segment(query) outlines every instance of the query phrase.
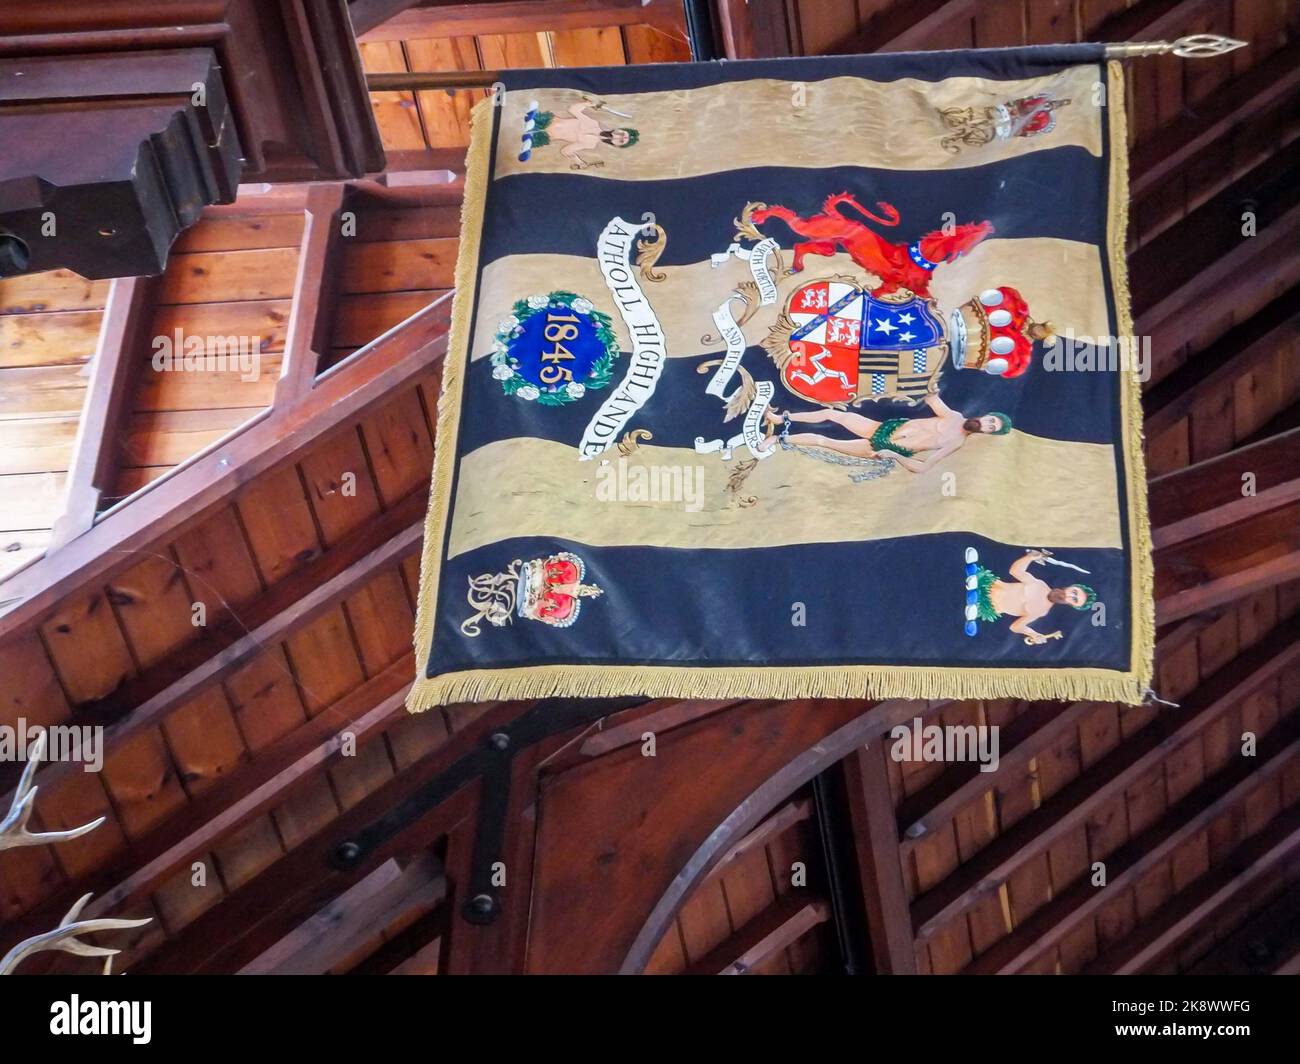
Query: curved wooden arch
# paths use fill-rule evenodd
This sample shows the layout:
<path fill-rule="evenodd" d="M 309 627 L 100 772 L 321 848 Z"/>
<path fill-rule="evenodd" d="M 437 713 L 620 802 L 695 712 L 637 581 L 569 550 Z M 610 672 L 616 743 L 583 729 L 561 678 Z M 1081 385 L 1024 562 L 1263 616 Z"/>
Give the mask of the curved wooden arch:
<path fill-rule="evenodd" d="M 755 827 L 797 789 L 880 733 L 879 716 L 873 707 L 802 752 L 757 787 L 707 836 L 652 909 L 621 965 L 618 974 L 639 974 L 643 972 L 655 948 L 690 895 L 726 851 Z"/>
<path fill-rule="evenodd" d="M 653 950 L 688 896 L 727 850 L 800 785 L 900 721 L 926 711 L 924 703 L 851 701 L 746 703 L 658 736 L 656 757 L 643 757 L 639 745 L 629 746 L 544 779 L 539 800 L 527 967 L 532 972 L 636 973 L 645 969 Z"/>

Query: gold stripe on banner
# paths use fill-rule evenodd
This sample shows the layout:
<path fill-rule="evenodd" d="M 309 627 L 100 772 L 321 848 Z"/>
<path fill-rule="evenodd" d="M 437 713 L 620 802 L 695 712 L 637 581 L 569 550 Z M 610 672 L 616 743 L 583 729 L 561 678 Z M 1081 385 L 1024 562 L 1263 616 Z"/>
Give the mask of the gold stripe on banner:
<path fill-rule="evenodd" d="M 688 89 L 607 95 L 593 108 L 594 98 L 577 89 L 515 89 L 504 94 L 495 177 L 520 173 L 581 173 L 614 179 L 640 181 L 691 177 L 756 166 L 824 168 L 848 165 L 897 170 L 932 170 L 982 165 L 1049 148 L 1075 144 L 1100 157 L 1100 67 L 1080 66 L 1042 77 L 1012 81 L 960 76 L 933 83 L 908 78 L 886 83 L 845 76 L 807 82 L 763 78 Z M 1055 101 L 1052 129 L 1031 133 L 1037 124 L 1015 112 L 1015 102 L 1041 96 Z M 526 119 L 534 106 L 553 117 L 545 131 L 551 143 L 532 146 L 527 161 L 521 161 Z M 636 129 L 637 140 L 625 148 L 601 141 L 592 121 L 604 132 L 622 128 Z"/>
<path fill-rule="evenodd" d="M 988 288 L 1003 286 L 1015 287 L 1025 298 L 1035 320 L 1050 322 L 1062 333 L 1068 328 L 1077 337 L 1106 336 L 1110 331 L 1099 249 L 1095 245 L 1054 238 L 986 239 L 959 261 L 938 268 L 930 288 L 943 316 Z M 593 246 L 591 258 L 546 254 L 512 255 L 493 261 L 483 269 L 472 359 L 489 356 L 497 327 L 520 298 L 562 289 L 585 297 L 611 317 L 623 351 L 631 349 L 626 327 L 603 280 Z M 639 283 L 665 330 L 668 357 L 698 355 L 722 349 L 721 341 L 709 346 L 700 342 L 705 333 L 717 333 L 710 314 L 738 284 L 751 279 L 748 264 L 733 256 L 717 268 L 707 261 L 655 268 L 665 279 L 657 282 L 639 276 Z M 785 276 L 774 273 L 779 292 L 775 304 L 759 308 L 743 328 L 749 344 L 759 344 L 797 286 L 835 275 L 865 277 L 846 254 L 823 258 L 809 257 L 801 274 Z M 738 319 L 742 309 L 738 299 L 731 306 Z M 790 266 L 790 251 L 782 251 L 785 268 Z"/>
<path fill-rule="evenodd" d="M 740 508 L 725 489 L 736 462 L 750 456 L 742 446 L 730 462 L 686 448 L 641 446 L 633 456 L 579 461 L 575 446 L 526 436 L 485 444 L 462 459 L 448 557 L 512 537 L 570 540 L 594 547 L 631 546 L 707 549 L 737 549 L 834 542 L 852 542 L 960 531 L 1011 544 L 1049 544 L 1056 547 L 1117 548 L 1121 545 L 1113 448 L 1109 445 L 1061 442 L 1013 431 L 1005 437 L 974 436 L 959 450 L 921 474 L 898 470 L 878 480 L 854 484 L 850 469 L 781 449 L 759 462 L 739 493 L 759 500 L 752 508 Z M 798 425 L 803 429 L 848 437 L 834 426 Z M 662 501 L 638 501 L 652 490 Z"/>
<path fill-rule="evenodd" d="M 1141 702 L 1150 684 L 1154 638 L 1153 580 L 1141 430 L 1140 381 L 1127 372 L 1121 394 L 1122 448 L 1132 589 L 1130 664 L 1126 669 L 856 665 L 816 666 L 599 665 L 565 664 L 467 670 L 428 677 L 424 671 L 432 642 L 444 537 L 450 509 L 456 449 L 483 218 L 491 129 L 491 100 L 477 106 L 468 165 L 452 329 L 444 372 L 431 500 L 426 529 L 415 642 L 420 669 L 407 702 L 412 712 L 461 701 L 640 695 L 671 698 L 999 698 Z M 1110 166 L 1106 249 L 1121 336 L 1132 333 L 1125 255 L 1128 189 L 1123 75 L 1118 62 L 1108 63 L 1108 149 Z M 969 445 L 1033 445 L 1031 436 L 975 439 Z M 1088 513 L 1084 526 L 1113 521 L 1114 506 L 1109 500 L 1102 510 Z M 497 480 L 492 503 L 505 493 L 498 481 L 512 466 L 495 463 L 486 480 Z M 1068 479 L 1077 489 L 1087 479 L 1075 468 Z M 880 481 L 840 489 L 872 492 Z M 718 151 L 719 165 L 737 165 Z M 1084 67 L 1086 80 L 1097 76 L 1094 67 Z M 951 499 L 942 499 L 933 507 L 938 514 Z M 775 455 L 759 465 L 783 460 Z"/>

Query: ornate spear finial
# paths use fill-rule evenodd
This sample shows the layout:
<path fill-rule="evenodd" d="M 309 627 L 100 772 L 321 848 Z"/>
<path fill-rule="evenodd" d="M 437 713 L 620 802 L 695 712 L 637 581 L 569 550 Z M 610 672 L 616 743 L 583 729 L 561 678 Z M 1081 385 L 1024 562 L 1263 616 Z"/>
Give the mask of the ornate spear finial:
<path fill-rule="evenodd" d="M 1200 58 L 1218 56 L 1247 46 L 1248 42 L 1217 34 L 1200 33 L 1182 37 L 1172 42 L 1162 41 L 1108 44 L 1106 48 L 1106 58 L 1111 59 L 1123 59 L 1165 54 L 1172 54 L 1184 58 Z"/>

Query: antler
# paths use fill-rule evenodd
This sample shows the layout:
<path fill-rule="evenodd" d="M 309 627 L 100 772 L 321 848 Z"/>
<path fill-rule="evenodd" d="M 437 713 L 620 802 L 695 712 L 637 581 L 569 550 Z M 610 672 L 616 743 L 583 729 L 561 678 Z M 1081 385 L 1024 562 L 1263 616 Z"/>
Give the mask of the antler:
<path fill-rule="evenodd" d="M 29 750 L 28 760 L 16 789 L 11 807 L 0 824 L 0 851 L 11 848 L 60 842 L 76 838 L 93 831 L 105 821 L 106 817 L 100 817 L 89 823 L 70 830 L 53 832 L 33 833 L 26 830 L 33 808 L 38 789 L 32 783 L 38 764 L 44 755 L 48 734 L 43 729 Z"/>
<path fill-rule="evenodd" d="M 75 903 L 55 929 L 22 941 L 12 948 L 0 961 L 0 975 L 11 974 L 21 961 L 33 954 L 45 951 L 60 951 L 79 956 L 110 958 L 105 964 L 104 975 L 111 971 L 111 957 L 120 953 L 118 949 L 90 945 L 79 940 L 79 936 L 99 931 L 128 929 L 140 927 L 151 922 L 151 918 L 131 920 L 101 918 L 78 921 L 78 916 L 92 895 L 88 893 Z"/>

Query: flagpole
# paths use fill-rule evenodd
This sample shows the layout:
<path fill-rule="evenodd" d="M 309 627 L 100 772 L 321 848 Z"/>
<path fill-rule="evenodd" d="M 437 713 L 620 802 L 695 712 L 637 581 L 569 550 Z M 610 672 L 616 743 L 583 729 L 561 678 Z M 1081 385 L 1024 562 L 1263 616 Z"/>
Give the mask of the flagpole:
<path fill-rule="evenodd" d="M 385 91 L 445 90 L 489 88 L 500 81 L 504 72 L 499 70 L 474 70 L 470 71 L 414 71 L 366 74 L 367 89 L 372 92 Z M 1106 59 L 1127 59 L 1169 54 L 1184 58 L 1204 58 L 1218 56 L 1247 46 L 1248 42 L 1216 34 L 1195 34 L 1172 41 L 1130 42 L 1107 44 L 1105 50 Z"/>

